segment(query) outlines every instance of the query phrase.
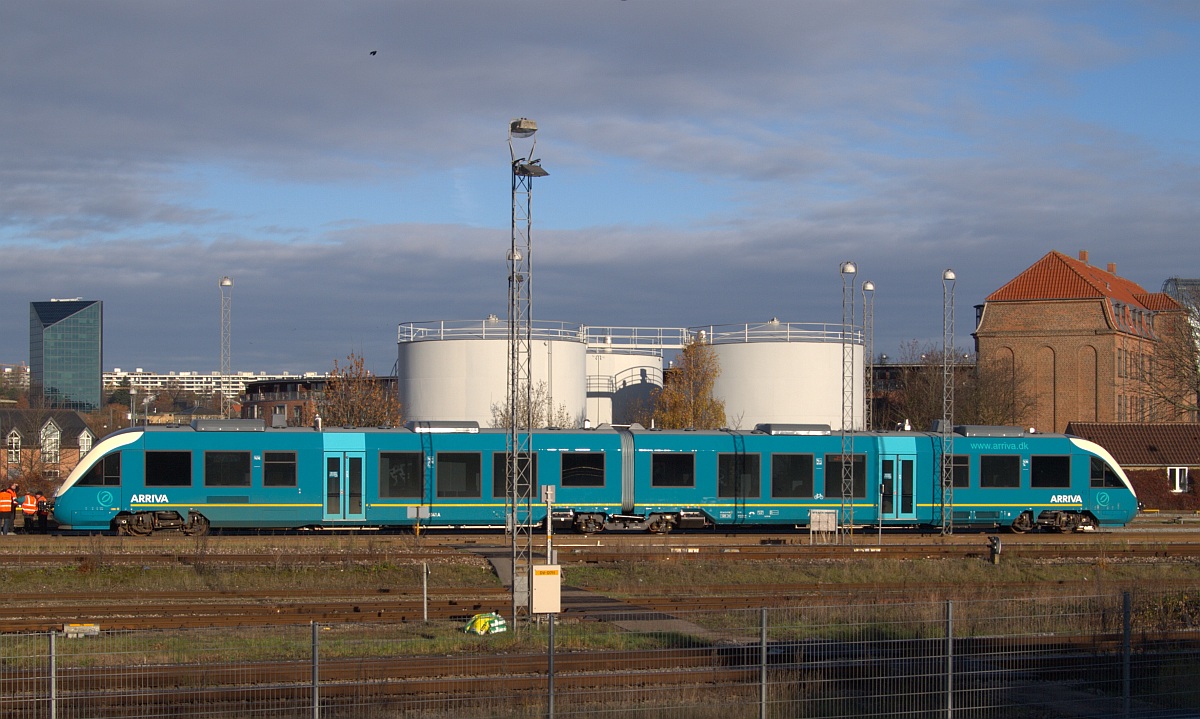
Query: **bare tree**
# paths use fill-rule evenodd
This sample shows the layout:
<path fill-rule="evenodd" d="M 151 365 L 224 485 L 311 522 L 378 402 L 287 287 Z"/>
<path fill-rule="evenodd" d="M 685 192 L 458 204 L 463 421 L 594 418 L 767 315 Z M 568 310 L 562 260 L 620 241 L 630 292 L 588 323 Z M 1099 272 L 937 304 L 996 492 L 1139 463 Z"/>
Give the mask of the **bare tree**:
<path fill-rule="evenodd" d="M 363 427 L 399 425 L 402 421 L 401 407 L 398 399 L 385 382 L 365 368 L 365 359 L 351 352 L 343 366 L 336 360 L 326 382 L 324 393 L 319 405 L 319 412 L 326 425 Z"/>
<path fill-rule="evenodd" d="M 1026 377 L 1016 372 L 1011 363 L 994 360 L 984 360 L 975 364 L 959 361 L 966 353 L 957 347 L 953 352 L 954 424 L 1021 425 L 1033 407 L 1033 398 Z M 881 427 L 903 426 L 906 422 L 915 429 L 927 430 L 942 416 L 944 383 L 943 351 L 930 345 L 923 346 L 913 341 L 901 347 L 899 378 L 896 387 L 885 393 L 881 415 Z"/>
<path fill-rule="evenodd" d="M 725 404 L 713 396 L 713 389 L 720 372 L 720 363 L 712 347 L 697 338 L 693 338 L 683 348 L 674 366 L 664 373 L 664 386 L 653 394 L 654 405 L 653 418 L 657 426 L 666 429 L 718 429 L 726 425 Z"/>
<path fill-rule="evenodd" d="M 1181 307 L 1178 311 L 1159 312 L 1155 316 L 1154 328 L 1157 336 L 1153 352 L 1130 363 L 1134 376 L 1138 378 L 1151 408 L 1149 419 L 1159 421 L 1197 421 L 1200 391 L 1200 294 L 1195 288 L 1188 288 L 1179 299 Z"/>
<path fill-rule="evenodd" d="M 573 416 L 565 404 L 553 405 L 545 382 L 539 382 L 530 392 L 530 401 L 532 408 L 533 423 L 535 427 L 577 427 L 580 423 L 580 418 Z M 508 410 L 507 402 L 502 403 L 493 403 L 491 407 L 492 417 L 492 426 L 496 428 L 508 428 L 511 424 L 511 415 Z M 523 414 L 525 407 L 518 407 L 518 415 Z"/>

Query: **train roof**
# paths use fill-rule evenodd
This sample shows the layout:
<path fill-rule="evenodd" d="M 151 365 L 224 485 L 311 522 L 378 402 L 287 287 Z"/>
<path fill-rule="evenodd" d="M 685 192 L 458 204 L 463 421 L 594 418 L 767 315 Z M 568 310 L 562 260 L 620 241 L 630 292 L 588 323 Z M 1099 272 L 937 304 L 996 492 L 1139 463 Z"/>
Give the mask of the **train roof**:
<path fill-rule="evenodd" d="M 411 421 L 402 426 L 356 427 L 323 425 L 319 428 L 310 426 L 290 427 L 269 426 L 263 419 L 197 419 L 188 424 L 155 424 L 128 428 L 118 431 L 246 433 L 311 433 L 319 431 L 324 433 L 385 432 L 423 434 L 493 434 L 507 433 L 509 429 L 481 427 L 474 421 Z M 625 430 L 640 434 L 683 434 L 703 436 L 754 435 L 787 436 L 829 436 L 842 434 L 825 424 L 764 423 L 756 425 L 752 430 L 724 428 L 720 429 L 674 429 L 646 428 L 639 424 L 625 425 L 602 424 L 592 428 L 558 427 L 535 428 L 537 433 L 610 433 Z M 976 438 L 1067 437 L 1071 435 L 1053 433 L 1042 433 L 1016 426 L 980 425 L 954 425 L 954 436 Z M 855 431 L 854 435 L 879 437 L 898 436 L 938 436 L 940 432 L 935 424 L 934 431 Z"/>

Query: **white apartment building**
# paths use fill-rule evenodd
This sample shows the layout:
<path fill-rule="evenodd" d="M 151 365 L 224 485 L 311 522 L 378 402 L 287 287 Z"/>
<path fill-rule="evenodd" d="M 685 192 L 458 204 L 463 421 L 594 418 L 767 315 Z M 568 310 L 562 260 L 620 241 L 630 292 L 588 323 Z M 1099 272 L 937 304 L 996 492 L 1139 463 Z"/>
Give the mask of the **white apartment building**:
<path fill-rule="evenodd" d="M 314 372 L 271 374 L 264 372 L 239 372 L 223 376 L 220 372 L 203 373 L 190 371 L 174 371 L 166 373 L 149 372 L 139 367 L 130 372 L 116 368 L 103 373 L 103 389 L 107 393 L 129 386 L 140 391 L 158 391 L 170 386 L 202 396 L 210 396 L 219 391 L 229 397 L 237 397 L 243 393 L 247 384 L 254 381 L 322 378 L 327 374 Z"/>

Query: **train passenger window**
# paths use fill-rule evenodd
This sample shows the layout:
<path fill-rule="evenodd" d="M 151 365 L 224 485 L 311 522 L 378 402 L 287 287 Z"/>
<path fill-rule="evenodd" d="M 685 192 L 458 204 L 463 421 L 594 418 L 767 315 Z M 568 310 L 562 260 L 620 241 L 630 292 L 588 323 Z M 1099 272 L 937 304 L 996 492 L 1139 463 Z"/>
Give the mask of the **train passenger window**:
<path fill-rule="evenodd" d="M 437 454 L 436 463 L 436 494 L 438 498 L 481 498 L 481 454 L 466 452 L 460 453 L 446 452 Z"/>
<path fill-rule="evenodd" d="M 281 451 L 283 452 L 264 452 L 263 483 L 265 487 L 276 486 L 297 487 L 297 461 L 295 452 Z"/>
<path fill-rule="evenodd" d="M 1069 488 L 1071 483 L 1070 470 L 1070 456 L 1032 456 L 1031 461 L 1031 471 L 1030 484 L 1032 488 Z"/>
<path fill-rule="evenodd" d="M 1014 488 L 1020 486 L 1020 475 L 1021 457 L 1014 455 L 982 455 L 980 459 L 980 487 L 987 488 Z"/>
<path fill-rule="evenodd" d="M 777 498 L 810 498 L 814 496 L 814 456 L 810 454 L 772 454 L 771 459 L 771 495 Z"/>
<path fill-rule="evenodd" d="M 493 456 L 493 498 L 504 498 L 510 495 L 507 485 L 507 471 L 508 457 L 507 452 L 495 452 Z M 539 501 L 538 493 L 537 454 L 533 455 L 532 470 L 528 465 L 528 455 L 522 455 L 523 469 L 533 479 L 533 486 L 532 491 L 528 492 L 535 502 Z"/>
<path fill-rule="evenodd" d="M 969 488 L 970 484 L 969 479 L 970 456 L 966 455 L 954 455 L 952 458 L 952 479 L 954 488 Z"/>
<path fill-rule="evenodd" d="M 734 453 L 723 453 L 718 455 L 718 498 L 760 498 L 760 456 L 756 454 Z"/>
<path fill-rule="evenodd" d="M 825 460 L 825 497 L 830 498 L 842 496 L 842 454 L 827 454 Z M 866 456 L 861 454 L 852 455 L 852 498 L 866 498 Z"/>
<path fill-rule="evenodd" d="M 204 456 L 205 463 L 204 480 L 204 485 L 211 487 L 249 487 L 251 483 L 250 469 L 251 465 L 251 452 L 217 451 L 205 451 Z"/>
<path fill-rule="evenodd" d="M 561 473 L 560 482 L 562 487 L 603 487 L 605 482 L 605 455 L 601 452 L 563 452 L 561 456 Z"/>
<path fill-rule="evenodd" d="M 191 486 L 192 482 L 191 453 L 187 451 L 146 451 L 145 456 L 145 486 Z"/>
<path fill-rule="evenodd" d="M 381 452 L 379 456 L 379 498 L 406 498 L 419 499 L 423 498 L 423 454 L 418 452 Z"/>
<path fill-rule="evenodd" d="M 695 487 L 695 454 L 682 453 L 652 453 L 651 487 Z"/>
<path fill-rule="evenodd" d="M 82 486 L 120 486 L 121 452 L 115 452 L 100 459 L 76 485 Z"/>
<path fill-rule="evenodd" d="M 1124 486 L 1120 478 L 1116 473 L 1111 466 L 1101 459 L 1094 457 L 1090 461 L 1090 483 L 1092 488 L 1120 488 Z"/>

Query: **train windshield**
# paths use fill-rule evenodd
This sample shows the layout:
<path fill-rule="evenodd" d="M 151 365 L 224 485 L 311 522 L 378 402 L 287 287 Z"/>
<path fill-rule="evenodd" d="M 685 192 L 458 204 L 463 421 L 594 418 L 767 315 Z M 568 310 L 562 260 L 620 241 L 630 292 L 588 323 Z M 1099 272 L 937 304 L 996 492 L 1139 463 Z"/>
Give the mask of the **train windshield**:
<path fill-rule="evenodd" d="M 1117 488 L 1126 487 L 1120 476 L 1108 463 L 1101 459 L 1093 456 L 1091 459 L 1090 482 L 1092 488 Z"/>

